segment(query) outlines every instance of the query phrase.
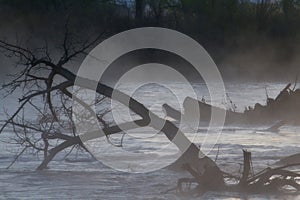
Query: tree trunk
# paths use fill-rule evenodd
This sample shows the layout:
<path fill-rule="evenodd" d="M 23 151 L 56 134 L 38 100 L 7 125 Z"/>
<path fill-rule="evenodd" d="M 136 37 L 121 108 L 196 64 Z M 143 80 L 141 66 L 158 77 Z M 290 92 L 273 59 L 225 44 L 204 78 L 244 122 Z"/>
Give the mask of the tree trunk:
<path fill-rule="evenodd" d="M 247 186 L 247 181 L 250 173 L 251 161 L 251 152 L 246 152 L 248 151 L 243 150 L 244 161 L 243 168 L 242 178 L 240 180 L 239 185 L 242 189 L 243 188 L 246 186 Z"/>
<path fill-rule="evenodd" d="M 198 173 L 203 173 L 207 167 L 212 166 L 217 166 L 214 161 L 204 155 L 196 145 L 190 142 L 188 138 L 172 123 L 159 117 L 150 111 L 142 104 L 137 101 L 126 94 L 101 83 L 97 83 L 96 92 L 109 98 L 113 98 L 117 101 L 127 106 L 134 112 L 143 118 L 139 121 L 139 126 L 149 126 L 157 130 L 160 130 L 165 134 L 168 139 L 178 147 L 180 151 L 184 153 L 181 160 L 185 162 L 183 164 L 189 163 Z M 59 74 L 68 80 L 75 84 L 75 82 L 81 84 L 78 86 L 89 89 L 93 89 L 92 86 L 95 85 L 95 81 L 83 78 L 78 77 L 74 74 L 68 70 L 62 67 L 52 65 L 52 68 Z M 127 101 L 129 98 L 129 105 L 127 105 Z M 201 159 L 198 159 L 200 155 Z"/>

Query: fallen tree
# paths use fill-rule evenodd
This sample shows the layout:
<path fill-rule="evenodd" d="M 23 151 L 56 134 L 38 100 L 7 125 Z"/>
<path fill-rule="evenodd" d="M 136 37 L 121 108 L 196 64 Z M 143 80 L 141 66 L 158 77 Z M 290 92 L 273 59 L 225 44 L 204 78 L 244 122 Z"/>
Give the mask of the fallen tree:
<path fill-rule="evenodd" d="M 300 190 L 300 174 L 286 169 L 293 167 L 299 167 L 300 163 L 295 163 L 273 168 L 269 167 L 257 173 L 251 171 L 252 167 L 251 152 L 243 151 L 244 158 L 243 167 L 243 173 L 239 176 L 230 174 L 222 171 L 213 167 L 209 167 L 202 175 L 193 170 L 188 164 L 183 167 L 191 174 L 193 178 L 182 178 L 178 180 L 177 188 L 175 186 L 175 190 L 186 195 L 201 195 L 209 191 L 223 191 L 243 193 L 250 194 L 255 194 L 268 193 L 272 194 L 277 193 L 289 193 L 298 194 Z M 203 180 L 206 180 L 210 178 L 210 182 L 203 182 Z M 193 188 L 192 186 L 193 182 L 197 184 Z"/>
<path fill-rule="evenodd" d="M 275 130 L 288 122 L 293 123 L 299 124 L 300 103 L 300 89 L 291 88 L 291 82 L 285 86 L 285 87 L 274 99 L 267 96 L 266 105 L 262 105 L 257 102 L 254 107 L 248 106 L 244 112 L 238 112 L 232 109 L 226 110 L 226 124 L 276 124 L 269 130 Z M 166 115 L 176 120 L 180 121 L 181 118 L 186 118 L 187 120 L 191 120 L 195 119 L 194 108 L 190 105 L 195 105 L 195 101 L 199 105 L 199 109 L 201 113 L 200 117 L 200 121 L 205 123 L 209 122 L 211 118 L 211 114 L 212 110 L 222 110 L 222 108 L 219 108 L 206 103 L 206 102 L 187 97 L 183 102 L 184 114 L 165 103 L 163 106 Z"/>
<path fill-rule="evenodd" d="M 67 149 L 80 148 L 88 152 L 88 150 L 83 144 L 77 132 L 74 128 L 74 123 L 72 119 L 72 106 L 70 103 L 72 99 L 78 103 L 92 115 L 97 116 L 97 121 L 101 124 L 101 128 L 108 140 L 110 135 L 123 132 L 119 125 L 115 125 L 111 122 L 105 120 L 104 116 L 109 112 L 105 107 L 96 113 L 89 105 L 79 99 L 71 92 L 75 83 L 76 78 L 82 79 L 80 87 L 89 89 L 94 83 L 94 81 L 76 76 L 69 68 L 71 68 L 70 61 L 83 54 L 84 55 L 104 37 L 102 33 L 93 40 L 80 42 L 75 42 L 66 30 L 61 47 L 62 51 L 62 55 L 56 60 L 57 56 L 51 57 L 51 53 L 47 47 L 32 49 L 18 45 L 12 44 L 5 41 L 0 41 L 0 49 L 6 55 L 17 59 L 17 66 L 18 72 L 14 75 L 11 81 L 3 86 L 10 94 L 19 89 L 23 92 L 23 96 L 19 98 L 20 104 L 14 113 L 10 114 L 0 130 L 2 134 L 6 128 L 11 127 L 14 134 L 13 140 L 23 148 L 13 161 L 12 164 L 29 148 L 33 150 L 36 154 L 43 153 L 43 160 L 36 170 L 42 170 L 47 168 L 49 164 L 57 154 Z M 243 174 L 236 186 L 228 186 L 226 183 L 226 177 L 239 179 L 234 176 L 223 172 L 214 161 L 202 154 L 198 146 L 190 142 L 179 128 L 171 122 L 161 118 L 150 111 L 142 104 L 129 96 L 102 83 L 97 83 L 96 91 L 98 95 L 93 105 L 101 104 L 106 98 L 112 98 L 127 106 L 127 102 L 123 99 L 130 99 L 129 108 L 134 112 L 140 116 L 140 119 L 130 122 L 126 122 L 125 127 L 129 129 L 135 128 L 137 123 L 140 127 L 148 126 L 159 130 L 184 153 L 177 163 L 177 167 L 190 172 L 193 177 L 192 179 L 180 179 L 178 183 L 179 191 L 184 191 L 183 183 L 197 183 L 196 192 L 201 194 L 208 191 L 215 191 L 234 190 L 250 192 L 268 191 L 287 185 L 294 186 L 298 191 L 299 185 L 293 180 L 288 179 L 287 177 L 298 178 L 298 175 L 292 172 L 283 170 L 283 168 L 273 169 L 262 172 L 250 178 L 249 176 L 251 153 L 244 152 L 245 157 Z M 40 114 L 37 120 L 32 120 L 32 116 L 27 116 L 34 111 Z M 88 139 L 93 139 L 100 136 L 94 133 L 83 133 L 88 135 Z M 271 179 L 274 175 L 279 175 L 281 179 Z M 35 99 L 43 103 L 42 104 L 36 103 Z M 268 183 L 269 186 L 259 187 Z M 113 92 L 119 94 L 111 96 Z M 188 143 L 189 148 L 185 149 Z"/>
<path fill-rule="evenodd" d="M 84 55 L 103 38 L 105 31 L 92 40 L 80 40 L 66 31 L 62 41 L 62 44 L 58 51 L 62 50 L 62 54 L 59 59 L 55 59 L 56 56 L 51 57 L 51 53 L 47 46 L 36 49 L 32 49 L 4 41 L 0 41 L 0 48 L 4 55 L 17 59 L 17 65 L 18 73 L 13 75 L 13 79 L 2 87 L 12 93 L 17 89 L 22 89 L 24 97 L 19 98 L 20 105 L 17 109 L 4 123 L 0 131 L 1 133 L 7 126 L 11 126 L 14 130 L 16 142 L 24 148 L 17 157 L 24 153 L 24 149 L 31 148 L 38 152 L 43 151 L 44 157 L 43 162 L 36 168 L 40 170 L 47 168 L 49 162 L 60 152 L 70 147 L 76 146 L 87 150 L 84 146 L 78 135 L 74 127 L 70 102 L 72 98 L 85 108 L 89 110 L 91 115 L 96 115 L 98 120 L 101 124 L 106 137 L 110 135 L 122 132 L 121 125 L 111 125 L 102 118 L 108 112 L 104 110 L 96 113 L 87 105 L 70 92 L 73 88 L 76 79 L 80 79 L 82 84 L 80 87 L 90 89 L 95 82 L 91 80 L 79 77 L 69 70 L 72 66 L 69 65 L 70 61 L 81 55 Z M 205 166 L 217 166 L 210 158 L 203 155 L 197 146 L 189 141 L 183 133 L 172 123 L 159 117 L 147 109 L 144 105 L 127 95 L 108 86 L 101 83 L 97 83 L 96 91 L 100 100 L 96 103 L 101 103 L 104 98 L 111 98 L 125 105 L 127 104 L 126 99 L 129 99 L 129 108 L 142 118 L 131 122 L 125 122 L 128 129 L 139 127 L 149 126 L 164 133 L 168 139 L 174 143 L 181 151 L 185 152 L 186 157 L 182 159 L 185 163 L 189 163 L 197 172 L 202 173 Z M 44 126 L 38 121 L 34 122 L 26 120 L 26 111 L 25 107 L 29 105 L 42 115 L 42 119 L 51 119 Z M 41 107 L 32 101 L 35 99 L 42 99 L 45 98 Z M 93 139 L 100 136 L 93 133 L 83 133 L 88 135 L 89 139 Z M 60 99 L 60 102 L 54 107 L 53 98 Z M 59 83 L 54 84 L 54 79 L 59 76 Z M 50 141 L 58 141 L 55 146 Z M 114 97 L 111 95 L 114 91 Z M 186 150 L 187 145 L 190 147 Z"/>

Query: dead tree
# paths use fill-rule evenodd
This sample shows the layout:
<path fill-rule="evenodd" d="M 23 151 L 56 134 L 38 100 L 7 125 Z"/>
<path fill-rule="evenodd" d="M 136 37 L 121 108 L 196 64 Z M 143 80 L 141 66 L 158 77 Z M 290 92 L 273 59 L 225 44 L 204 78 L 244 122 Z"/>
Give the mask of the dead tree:
<path fill-rule="evenodd" d="M 34 148 L 37 152 L 44 151 L 44 158 L 37 170 L 45 169 L 50 161 L 60 152 L 70 147 L 78 146 L 85 149 L 78 135 L 74 129 L 74 125 L 71 116 L 71 111 L 68 102 L 72 96 L 71 92 L 76 78 L 83 80 L 81 87 L 89 89 L 94 83 L 94 81 L 78 77 L 71 71 L 72 66 L 70 64 L 72 60 L 81 55 L 86 55 L 91 48 L 104 38 L 104 32 L 92 40 L 78 42 L 78 40 L 74 42 L 74 37 L 66 31 L 60 49 L 56 53 L 61 51 L 61 55 L 57 60 L 51 54 L 46 46 L 36 49 L 32 49 L 4 41 L 0 41 L 0 48 L 3 53 L 8 56 L 17 59 L 17 65 L 18 73 L 14 75 L 14 79 L 2 87 L 10 93 L 21 88 L 24 96 L 20 97 L 20 104 L 15 113 L 9 116 L 0 130 L 1 133 L 8 126 L 21 129 L 14 131 L 19 143 L 26 148 Z M 127 122 L 126 125 L 129 129 L 136 127 L 137 123 L 140 127 L 149 126 L 155 129 L 161 128 L 154 121 L 164 125 L 161 130 L 166 136 L 170 140 L 178 146 L 179 150 L 185 151 L 182 142 L 186 144 L 190 142 L 180 130 L 172 123 L 159 117 L 147 109 L 144 105 L 125 94 L 98 82 L 96 90 L 100 99 L 107 98 L 112 98 L 112 92 L 117 93 L 115 100 L 126 105 L 125 99 L 130 99 L 129 108 L 142 118 L 132 122 Z M 195 144 L 191 144 L 184 155 L 182 159 L 183 164 L 188 164 L 199 173 L 203 173 L 206 166 L 217 166 L 209 157 L 199 158 L 199 149 Z M 45 127 L 38 126 L 38 122 L 33 123 L 29 121 L 25 120 L 26 111 L 25 107 L 29 105 L 42 114 L 42 118 L 50 119 Z M 103 119 L 103 113 L 107 111 L 102 111 L 102 113 L 94 113 L 102 125 L 103 131 L 107 137 L 112 134 L 123 132 L 118 125 L 112 125 Z M 53 105 L 53 99 L 56 93 L 62 101 L 62 105 L 59 109 Z M 34 103 L 32 100 L 45 97 L 42 108 Z M 90 105 L 86 105 L 75 97 L 74 100 L 92 112 Z M 59 76 L 60 78 L 59 83 L 55 84 L 54 79 Z M 90 139 L 100 136 L 91 134 Z M 51 141 L 59 141 L 55 146 Z M 180 140 L 173 140 L 176 135 Z M 62 118 L 67 118 L 68 123 L 64 121 Z M 28 132 L 32 133 L 30 138 Z"/>
<path fill-rule="evenodd" d="M 296 163 L 282 166 L 275 168 L 267 168 L 257 173 L 251 172 L 252 165 L 251 156 L 251 152 L 243 151 L 244 158 L 243 167 L 243 171 L 241 175 L 242 176 L 238 176 L 227 173 L 218 169 L 211 169 L 215 167 L 208 167 L 203 174 L 199 174 L 188 165 L 185 166 L 185 169 L 191 174 L 193 178 L 182 178 L 178 180 L 177 188 L 176 188 L 179 192 L 190 195 L 201 195 L 209 191 L 216 191 L 218 192 L 223 191 L 245 193 L 251 194 L 270 193 L 278 193 L 282 192 L 287 193 L 298 193 L 300 190 L 300 183 L 299 185 L 300 174 L 286 169 L 293 167 L 299 167 L 300 163 Z M 230 184 L 228 183 L 233 180 L 238 184 Z M 196 183 L 196 187 L 191 187 L 192 183 Z M 207 179 L 210 179 L 210 181 L 202 182 Z"/>
<path fill-rule="evenodd" d="M 61 47 L 61 56 L 57 59 L 51 56 L 47 46 L 37 49 L 32 49 L 18 45 L 12 44 L 5 41 L 0 41 L 0 49 L 6 55 L 17 59 L 17 66 L 18 72 L 14 75 L 12 80 L 2 87 L 10 94 L 19 89 L 23 91 L 23 96 L 19 98 L 20 105 L 13 114 L 9 115 L 0 130 L 0 134 L 8 127 L 12 127 L 14 135 L 13 139 L 24 148 L 16 157 L 17 160 L 29 147 L 37 153 L 42 152 L 44 157 L 42 163 L 36 168 L 39 170 L 45 169 L 53 158 L 59 153 L 67 149 L 81 148 L 87 151 L 74 127 L 74 123 L 72 119 L 72 112 L 70 103 L 71 99 L 77 102 L 92 115 L 96 115 L 101 125 L 106 137 L 122 132 L 120 125 L 115 125 L 105 120 L 104 117 L 109 111 L 106 109 L 101 110 L 96 113 L 91 109 L 91 105 L 85 103 L 71 93 L 76 79 L 82 79 L 80 87 L 90 89 L 94 81 L 76 76 L 70 69 L 72 66 L 70 61 L 81 55 L 85 55 L 91 48 L 104 38 L 104 33 L 89 41 L 75 42 L 66 30 Z M 129 130 L 135 128 L 137 123 L 140 127 L 149 126 L 160 131 L 182 151 L 185 151 L 178 163 L 180 167 L 190 172 L 193 178 L 185 179 L 181 179 L 178 185 L 182 190 L 182 184 L 186 182 L 194 182 L 198 185 L 194 191 L 201 194 L 207 191 L 234 191 L 257 192 L 277 190 L 287 185 L 299 190 L 299 184 L 294 180 L 300 176 L 296 173 L 284 169 L 286 168 L 267 169 L 250 177 L 249 174 L 251 159 L 251 153 L 244 152 L 244 172 L 241 178 L 225 173 L 212 160 L 206 156 L 199 158 L 200 149 L 192 142 L 187 150 L 181 143 L 190 143 L 182 131 L 170 121 L 162 119 L 147 109 L 144 105 L 127 95 L 104 84 L 99 82 L 96 89 L 98 96 L 94 104 L 101 104 L 105 98 L 111 98 L 125 105 L 128 105 L 123 99 L 130 99 L 128 107 L 141 118 L 131 122 L 126 122 L 126 126 Z M 30 120 L 26 117 L 28 114 L 28 107 L 30 107 L 30 112 L 35 111 L 41 116 L 36 120 Z M 239 185 L 231 186 L 226 185 L 226 178 L 233 178 L 239 181 Z M 100 136 L 90 133 L 83 133 L 89 135 L 89 139 L 93 139 Z M 154 121 L 164 125 L 162 129 Z M 42 104 L 36 104 L 37 98 Z M 59 76 L 59 81 L 54 80 Z M 113 92 L 118 94 L 112 96 Z M 59 104 L 56 103 L 59 99 Z"/>

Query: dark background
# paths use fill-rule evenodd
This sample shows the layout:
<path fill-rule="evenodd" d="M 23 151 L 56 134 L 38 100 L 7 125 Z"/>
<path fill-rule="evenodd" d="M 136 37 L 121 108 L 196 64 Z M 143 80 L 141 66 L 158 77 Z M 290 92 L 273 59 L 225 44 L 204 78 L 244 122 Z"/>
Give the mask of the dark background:
<path fill-rule="evenodd" d="M 296 0 L 178 0 L 135 0 L 129 1 L 103 0 L 0 0 L 0 39 L 35 48 L 47 45 L 53 50 L 53 54 L 59 54 L 57 48 L 62 42 L 67 23 L 69 31 L 83 38 L 89 38 L 105 29 L 103 39 L 122 31 L 137 27 L 150 26 L 164 27 L 174 29 L 186 34 L 198 41 L 209 53 L 217 64 L 224 78 L 229 80 L 276 81 L 293 81 L 300 70 L 299 61 L 300 6 L 300 1 Z M 12 60 L 1 55 L 0 60 L 0 78 L 4 80 L 5 74 L 15 71 Z M 83 58 L 79 58 L 72 63 L 75 71 Z"/>

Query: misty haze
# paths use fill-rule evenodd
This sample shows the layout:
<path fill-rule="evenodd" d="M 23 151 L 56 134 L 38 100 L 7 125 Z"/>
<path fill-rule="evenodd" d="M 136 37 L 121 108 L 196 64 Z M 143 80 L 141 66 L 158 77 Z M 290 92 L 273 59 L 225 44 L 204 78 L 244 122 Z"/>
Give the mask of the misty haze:
<path fill-rule="evenodd" d="M 0 199 L 190 199 L 249 199 L 253 200 L 268 199 L 300 199 L 300 67 L 300 2 L 296 0 L 45 0 L 0 0 L 0 78 L 1 82 L 0 121 Z"/>

